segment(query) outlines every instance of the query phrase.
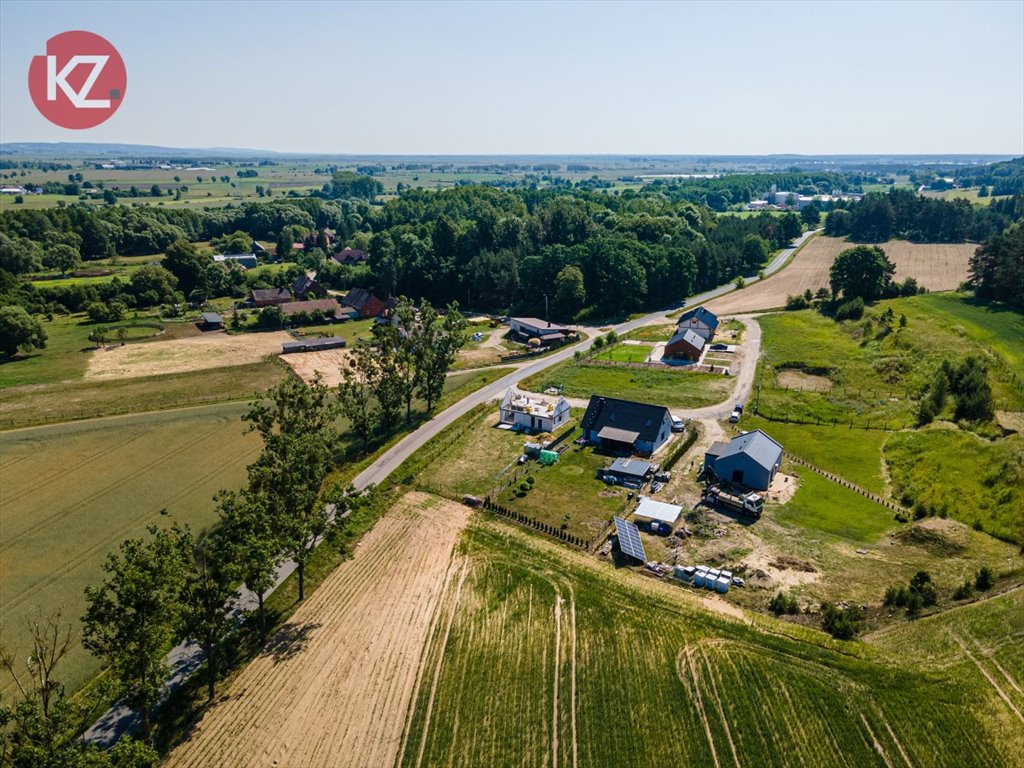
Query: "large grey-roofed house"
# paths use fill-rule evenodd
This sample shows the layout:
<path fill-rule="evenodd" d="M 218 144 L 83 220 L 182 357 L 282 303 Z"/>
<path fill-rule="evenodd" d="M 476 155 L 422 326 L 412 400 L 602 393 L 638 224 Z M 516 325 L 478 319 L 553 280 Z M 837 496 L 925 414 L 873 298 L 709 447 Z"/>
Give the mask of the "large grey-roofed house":
<path fill-rule="evenodd" d="M 509 320 L 510 329 L 515 336 L 524 341 L 531 339 L 536 339 L 543 345 L 558 342 L 573 333 L 572 329 L 545 321 L 537 318 L 527 317 L 514 317 Z"/>
<path fill-rule="evenodd" d="M 584 439 L 605 449 L 617 452 L 633 452 L 644 455 L 654 454 L 671 436 L 671 415 L 666 407 L 594 395 L 591 398 L 581 424 Z"/>
<path fill-rule="evenodd" d="M 677 322 L 677 330 L 682 331 L 689 329 L 700 335 L 707 342 L 712 339 L 719 324 L 717 316 L 702 306 L 683 312 Z"/>
<path fill-rule="evenodd" d="M 780 444 L 758 429 L 732 438 L 728 443 L 714 442 L 705 454 L 705 469 L 711 472 L 720 480 L 759 490 L 767 490 L 771 482 L 781 465 L 783 449 Z"/>

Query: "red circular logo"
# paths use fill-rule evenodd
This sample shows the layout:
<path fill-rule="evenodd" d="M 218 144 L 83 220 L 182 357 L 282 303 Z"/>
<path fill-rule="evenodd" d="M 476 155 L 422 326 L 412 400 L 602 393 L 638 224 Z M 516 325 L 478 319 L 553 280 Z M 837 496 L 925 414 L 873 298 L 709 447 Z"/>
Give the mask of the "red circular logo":
<path fill-rule="evenodd" d="M 45 55 L 34 57 L 30 65 L 28 81 L 31 98 L 41 114 L 56 125 L 70 129 L 85 129 L 94 127 L 104 122 L 116 112 L 124 97 L 127 79 L 125 65 L 117 49 L 103 37 L 87 31 L 69 31 L 50 38 L 47 42 Z"/>

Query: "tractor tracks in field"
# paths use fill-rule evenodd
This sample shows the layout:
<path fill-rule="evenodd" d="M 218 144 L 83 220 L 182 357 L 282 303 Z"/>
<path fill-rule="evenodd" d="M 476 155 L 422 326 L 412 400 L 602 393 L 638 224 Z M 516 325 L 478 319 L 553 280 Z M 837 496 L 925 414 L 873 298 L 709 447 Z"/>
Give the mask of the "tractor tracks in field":
<path fill-rule="evenodd" d="M 947 629 L 948 634 L 961 649 L 967 658 L 976 666 L 978 670 L 985 678 L 995 692 L 1003 701 L 1019 721 L 1024 724 L 1024 715 L 996 679 L 994 675 L 985 667 L 970 648 L 965 640 L 951 630 Z M 1004 678 L 1006 682 L 1019 692 L 1021 689 L 1018 683 L 991 657 L 986 655 L 987 660 L 991 662 Z"/>

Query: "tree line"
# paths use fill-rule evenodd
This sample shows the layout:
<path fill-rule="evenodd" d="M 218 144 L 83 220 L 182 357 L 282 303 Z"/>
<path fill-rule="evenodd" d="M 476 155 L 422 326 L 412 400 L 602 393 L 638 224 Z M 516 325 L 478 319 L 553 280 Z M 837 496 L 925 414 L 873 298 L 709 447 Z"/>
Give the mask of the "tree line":
<path fill-rule="evenodd" d="M 858 202 L 851 202 L 828 213 L 825 222 L 825 234 L 838 237 L 848 236 L 853 242 L 878 243 L 895 238 L 919 242 L 954 243 L 969 241 L 979 242 L 1000 233 L 1012 223 L 1024 217 L 1024 195 L 992 201 L 988 206 L 976 206 L 964 199 L 942 200 L 924 197 L 911 190 L 894 188 L 885 193 L 875 192 L 868 193 Z"/>

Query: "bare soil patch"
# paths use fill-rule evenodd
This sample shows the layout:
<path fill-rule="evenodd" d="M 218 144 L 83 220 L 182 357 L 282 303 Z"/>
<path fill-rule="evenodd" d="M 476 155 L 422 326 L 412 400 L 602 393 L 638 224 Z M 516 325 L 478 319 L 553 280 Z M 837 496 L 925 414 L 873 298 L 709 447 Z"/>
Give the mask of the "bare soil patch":
<path fill-rule="evenodd" d="M 332 349 L 326 350 L 285 354 L 280 356 L 281 360 L 289 366 L 307 384 L 313 380 L 316 374 L 320 373 L 323 382 L 329 387 L 336 387 L 341 381 L 341 368 L 350 353 L 348 349 Z"/>
<path fill-rule="evenodd" d="M 779 504 L 784 504 L 791 500 L 795 494 L 798 488 L 798 477 L 778 472 L 773 479 L 766 494 L 766 501 Z"/>
<path fill-rule="evenodd" d="M 828 377 L 815 375 L 793 370 L 782 370 L 776 376 L 777 383 L 783 387 L 804 391 L 829 392 L 832 388 L 832 382 Z"/>
<path fill-rule="evenodd" d="M 280 352 L 282 343 L 292 340 L 290 336 L 283 332 L 231 335 L 220 332 L 182 338 L 163 338 L 144 343 L 105 347 L 91 352 L 88 367 L 85 374 L 85 379 L 116 379 L 133 378 L 243 365 L 258 362 L 270 355 Z"/>
<path fill-rule="evenodd" d="M 458 578 L 452 551 L 470 513 L 466 507 L 418 492 L 407 496 L 366 535 L 351 561 L 343 562 L 269 642 L 267 652 L 246 667 L 193 731 L 191 738 L 168 756 L 167 767 L 333 766 L 389 766 L 395 763 L 427 642 L 442 612 L 438 607 L 449 580 Z"/>
<path fill-rule="evenodd" d="M 819 236 L 815 237 L 799 252 L 785 269 L 763 281 L 708 302 L 706 306 L 719 315 L 784 307 L 786 296 L 800 294 L 809 289 L 813 292 L 829 285 L 829 269 L 839 253 L 856 245 L 840 238 Z M 917 244 L 904 241 L 890 241 L 881 245 L 891 261 L 896 265 L 895 280 L 901 281 L 910 276 L 932 291 L 952 290 L 967 278 L 968 261 L 978 245 L 969 243 L 959 244 Z"/>

